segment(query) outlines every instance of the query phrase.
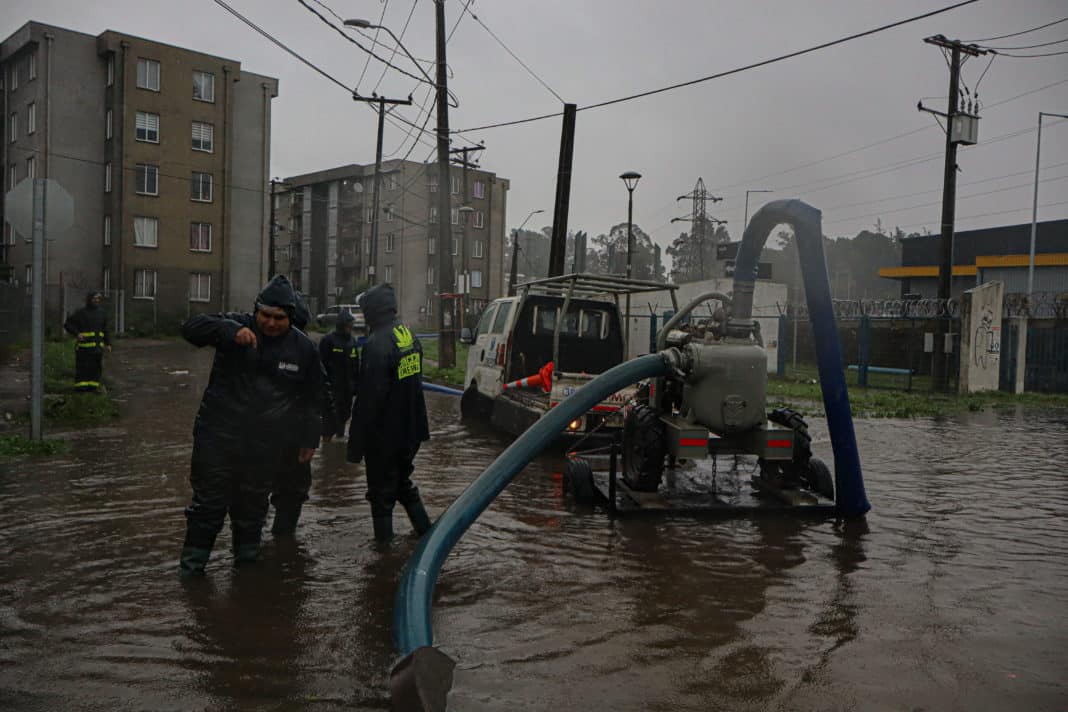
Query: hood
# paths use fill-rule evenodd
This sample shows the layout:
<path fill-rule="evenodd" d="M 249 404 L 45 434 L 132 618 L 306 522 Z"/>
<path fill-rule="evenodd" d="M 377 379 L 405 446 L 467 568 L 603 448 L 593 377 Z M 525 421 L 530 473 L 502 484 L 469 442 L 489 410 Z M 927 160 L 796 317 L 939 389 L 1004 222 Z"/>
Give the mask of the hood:
<path fill-rule="evenodd" d="M 297 302 L 296 292 L 288 279 L 282 275 L 277 275 L 266 285 L 256 298 L 256 304 L 266 306 L 283 308 L 289 314 L 291 319 L 295 320 L 295 314 Z"/>
<path fill-rule="evenodd" d="M 354 323 L 355 319 L 354 315 L 348 309 L 344 309 L 339 312 L 336 321 L 336 328 L 340 331 L 346 325 Z"/>
<path fill-rule="evenodd" d="M 384 283 L 373 287 L 362 294 L 359 300 L 359 305 L 364 314 L 367 324 L 372 327 L 392 322 L 397 313 L 397 304 L 395 294 L 391 285 Z"/>
<path fill-rule="evenodd" d="M 93 300 L 95 296 L 99 295 L 103 299 L 103 293 L 97 289 L 92 291 L 88 292 L 85 298 L 85 302 L 86 306 L 92 308 L 96 308 L 96 305 L 93 304 Z"/>
<path fill-rule="evenodd" d="M 295 292 L 295 302 L 292 320 L 293 326 L 304 331 L 307 325 L 310 320 L 311 316 L 306 304 L 300 292 Z"/>

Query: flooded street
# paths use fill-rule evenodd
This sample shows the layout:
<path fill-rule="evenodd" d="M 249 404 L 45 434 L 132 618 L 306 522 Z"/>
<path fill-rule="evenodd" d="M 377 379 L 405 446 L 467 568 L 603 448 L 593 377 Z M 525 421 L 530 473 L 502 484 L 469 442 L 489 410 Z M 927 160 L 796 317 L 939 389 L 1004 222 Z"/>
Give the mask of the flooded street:
<path fill-rule="evenodd" d="M 1068 710 L 1068 413 L 1007 410 L 939 421 L 862 420 L 856 424 L 872 512 L 863 526 L 785 519 L 610 518 L 566 503 L 549 456 L 531 465 L 475 524 L 447 561 L 436 592 L 435 633 L 438 644 L 458 662 L 451 710 L 1009 710 Z M 393 589 L 414 542 L 401 511 L 395 517 L 400 535 L 386 554 L 375 549 L 361 466 L 345 463 L 343 444 L 326 444 L 315 457 L 313 489 L 293 545 L 267 541 L 260 564 L 237 572 L 230 567 L 228 528 L 220 538 L 205 580 L 179 581 L 176 562 L 183 534 L 193 416 L 207 377 L 212 352 L 170 342 L 119 346 L 107 366 L 124 410 L 120 431 L 74 442 L 61 460 L 5 462 L 0 477 L 0 710 L 388 709 L 388 671 L 395 658 L 390 639 Z M 457 399 L 428 393 L 433 438 L 418 455 L 416 477 L 432 516 L 442 511 L 510 442 L 502 435 L 460 425 Z M 813 421 L 815 453 L 831 461 L 825 424 Z"/>

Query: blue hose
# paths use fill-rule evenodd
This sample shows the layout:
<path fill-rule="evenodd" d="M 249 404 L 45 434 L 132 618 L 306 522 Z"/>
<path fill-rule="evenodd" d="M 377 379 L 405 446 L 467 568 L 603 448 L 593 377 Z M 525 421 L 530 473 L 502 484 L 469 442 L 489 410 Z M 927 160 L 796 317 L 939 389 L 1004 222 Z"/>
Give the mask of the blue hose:
<path fill-rule="evenodd" d="M 441 393 L 456 396 L 463 396 L 463 391 L 453 388 L 424 381 L 422 383 L 422 390 L 427 391 Z"/>
<path fill-rule="evenodd" d="M 610 395 L 640 380 L 664 375 L 668 369 L 668 362 L 663 354 L 656 353 L 625 362 L 598 376 L 564 400 L 514 441 L 449 507 L 423 537 L 407 564 L 396 593 L 394 615 L 394 635 L 396 647 L 404 657 L 419 649 L 433 645 L 431 613 L 435 583 L 444 561 L 464 532 L 524 467 L 557 438 L 571 420 L 581 416 Z"/>

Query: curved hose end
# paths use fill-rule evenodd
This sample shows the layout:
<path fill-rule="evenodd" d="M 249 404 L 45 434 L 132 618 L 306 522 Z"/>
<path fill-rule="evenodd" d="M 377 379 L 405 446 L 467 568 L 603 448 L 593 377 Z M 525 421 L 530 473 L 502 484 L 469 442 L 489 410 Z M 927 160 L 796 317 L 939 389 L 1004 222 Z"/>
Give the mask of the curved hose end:
<path fill-rule="evenodd" d="M 400 660 L 393 668 L 390 675 L 390 685 L 392 708 L 399 712 L 446 712 L 447 697 L 452 685 L 455 662 L 445 654 L 434 647 L 427 646 L 418 648 Z"/>

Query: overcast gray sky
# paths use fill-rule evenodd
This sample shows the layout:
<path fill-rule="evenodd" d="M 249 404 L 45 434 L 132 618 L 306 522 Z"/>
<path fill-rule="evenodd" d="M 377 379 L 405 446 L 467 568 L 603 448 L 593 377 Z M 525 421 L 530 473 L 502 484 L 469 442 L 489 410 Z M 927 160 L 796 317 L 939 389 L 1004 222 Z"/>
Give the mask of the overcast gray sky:
<path fill-rule="evenodd" d="M 643 99 L 578 113 L 570 226 L 595 235 L 626 219 L 626 190 L 617 175 L 630 169 L 644 174 L 635 194 L 635 221 L 665 247 L 685 226 L 668 222 L 690 208 L 674 198 L 691 190 L 699 175 L 722 202 L 708 208 L 738 237 L 743 218 L 744 190 L 772 188 L 775 194 L 751 196 L 751 207 L 771 197 L 800 197 L 823 210 L 826 234 L 850 236 L 881 219 L 884 227 L 938 231 L 943 137 L 932 116 L 917 112 L 916 100 L 944 109 L 949 73 L 939 50 L 921 41 L 932 33 L 970 40 L 1016 32 L 1068 16 L 1066 0 L 983 0 L 964 8 L 795 59 Z M 737 0 L 717 2 L 706 0 L 473 0 L 469 8 L 560 96 L 581 106 L 711 74 L 952 4 L 952 0 Z M 163 2 L 148 0 L 5 0 L 0 30 L 5 37 L 31 18 L 91 33 L 113 29 L 240 60 L 246 69 L 280 78 L 280 96 L 274 101 L 273 174 L 283 176 L 374 159 L 375 115 L 210 1 Z M 959 152 L 958 229 L 1029 222 L 1037 111 L 1068 113 L 1068 54 L 1041 58 L 996 58 L 977 90 L 983 105 L 979 144 Z M 463 17 L 449 45 L 450 85 L 461 105 L 450 111 L 451 127 L 461 129 L 561 110 L 560 101 L 521 68 L 470 15 Z M 525 125 L 465 133 L 466 139 L 487 143 L 481 165 L 511 180 L 508 225 L 515 228 L 532 209 L 545 209 L 527 227 L 551 225 L 560 134 L 559 117 Z M 288 45 L 352 86 L 362 74 L 366 57 L 294 0 L 230 0 L 230 4 Z M 1068 122 L 1055 127 L 1046 120 L 1039 202 L 1041 220 L 1068 217 Z M 382 20 L 399 35 L 414 0 L 323 0 L 338 15 Z M 426 96 L 415 81 L 395 72 L 372 60 L 358 88 L 364 93 Z M 403 42 L 418 57 L 434 57 L 433 0 L 418 0 Z M 1068 21 L 1038 32 L 989 43 L 1006 48 L 1068 39 Z M 405 155 L 411 142 L 400 129 L 386 127 L 386 154 Z M 965 64 L 963 79 L 973 89 L 989 60 L 982 56 Z M 430 134 L 410 154 L 417 161 L 430 157 L 434 140 Z M 451 28 L 467 0 L 447 0 L 446 15 Z M 1068 51 L 1068 42 L 1019 53 Z M 860 151 L 849 151 L 918 129 L 913 134 Z M 415 106 L 403 112 L 410 120 L 422 119 Z M 1015 96 L 1057 82 L 1063 83 L 1013 100 Z M 894 169 L 896 163 L 931 157 L 926 161 Z"/>

